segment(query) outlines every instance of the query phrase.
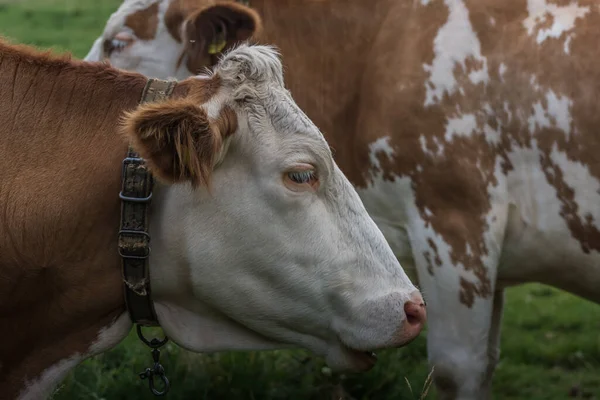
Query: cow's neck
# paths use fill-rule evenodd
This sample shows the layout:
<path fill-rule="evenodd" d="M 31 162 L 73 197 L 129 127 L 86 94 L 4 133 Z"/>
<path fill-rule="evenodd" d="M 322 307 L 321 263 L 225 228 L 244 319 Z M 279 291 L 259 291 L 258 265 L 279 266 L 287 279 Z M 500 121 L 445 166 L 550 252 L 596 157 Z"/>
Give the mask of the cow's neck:
<path fill-rule="evenodd" d="M 369 160 L 356 160 L 359 155 L 355 150 L 356 129 L 363 77 L 368 71 L 370 52 L 387 8 L 383 2 L 372 2 L 361 0 L 350 0 L 343 2 L 328 0 L 317 1 L 265 0 L 251 0 L 249 5 L 259 12 L 263 19 L 264 32 L 260 39 L 266 43 L 275 43 L 281 50 L 286 70 L 286 83 L 297 103 L 324 133 L 335 154 L 336 161 L 350 179 L 360 175 L 358 168 Z"/>
<path fill-rule="evenodd" d="M 116 249 L 119 209 L 120 170 L 127 146 L 116 130 L 121 113 L 136 106 L 145 82 L 141 75 L 119 72 L 106 66 L 63 61 L 40 56 L 25 48 L 23 52 L 0 41 L 0 205 L 0 275 L 0 385 L 3 398 L 16 398 L 23 388 L 23 380 L 33 385 L 50 366 L 57 366 L 76 355 L 89 354 L 91 345 L 98 340 L 99 331 L 124 312 L 120 264 Z"/>

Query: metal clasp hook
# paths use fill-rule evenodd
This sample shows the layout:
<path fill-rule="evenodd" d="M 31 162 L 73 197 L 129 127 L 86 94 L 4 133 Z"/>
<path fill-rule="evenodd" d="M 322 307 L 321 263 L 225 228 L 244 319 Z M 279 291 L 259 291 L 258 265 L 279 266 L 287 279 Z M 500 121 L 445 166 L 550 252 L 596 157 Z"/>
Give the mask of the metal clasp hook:
<path fill-rule="evenodd" d="M 150 342 L 144 337 L 141 331 L 141 326 L 137 324 L 137 333 L 140 340 L 152 349 L 152 355 L 154 363 L 151 368 L 146 368 L 146 370 L 138 375 L 143 380 L 148 378 L 150 391 L 156 396 L 164 396 L 170 388 L 170 384 L 168 379 L 166 376 L 164 368 L 159 362 L 160 354 L 159 348 L 163 346 L 167 343 L 168 339 L 166 336 L 162 341 L 154 337 Z M 164 387 L 162 391 L 157 390 L 154 385 L 154 377 L 157 376 L 162 382 Z"/>

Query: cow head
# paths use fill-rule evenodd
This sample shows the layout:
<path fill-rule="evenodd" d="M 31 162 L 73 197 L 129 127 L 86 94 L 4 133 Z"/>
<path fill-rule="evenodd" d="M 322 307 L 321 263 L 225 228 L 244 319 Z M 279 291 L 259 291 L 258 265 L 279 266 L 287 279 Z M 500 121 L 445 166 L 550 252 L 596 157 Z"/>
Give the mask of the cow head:
<path fill-rule="evenodd" d="M 380 348 L 403 345 L 418 335 L 425 320 L 425 312 L 421 295 L 406 276 L 380 231 L 367 213 L 353 187 L 336 165 L 324 137 L 294 102 L 284 85 L 280 57 L 271 47 L 243 45 L 227 53 L 211 75 L 191 77 L 180 83 L 170 100 L 142 105 L 125 117 L 124 132 L 163 184 L 156 189 L 152 224 L 153 250 L 151 261 L 152 284 L 159 320 L 168 335 L 182 346 L 195 351 L 213 351 L 229 349 L 264 349 L 299 346 L 325 356 L 332 367 L 362 369 L 371 365 L 372 359 L 363 352 Z"/>
<path fill-rule="evenodd" d="M 204 68 L 215 64 L 219 56 L 237 42 L 246 40 L 261 30 L 261 19 L 255 11 L 234 1 L 222 1 L 217 3 L 213 0 L 125 0 L 117 11 L 112 14 L 105 27 L 103 34 L 94 43 L 85 60 L 90 61 L 108 60 L 113 66 L 123 69 L 136 71 L 150 77 L 165 78 L 171 77 L 182 79 L 201 72 Z"/>

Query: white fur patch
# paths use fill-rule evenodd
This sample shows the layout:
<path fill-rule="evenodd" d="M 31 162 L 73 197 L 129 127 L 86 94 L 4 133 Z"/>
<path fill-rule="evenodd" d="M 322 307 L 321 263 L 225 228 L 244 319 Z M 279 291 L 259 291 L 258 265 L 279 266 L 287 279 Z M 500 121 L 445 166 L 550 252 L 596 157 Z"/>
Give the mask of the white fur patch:
<path fill-rule="evenodd" d="M 38 378 L 25 382 L 24 388 L 19 395 L 18 400 L 37 400 L 47 398 L 55 388 L 67 375 L 70 371 L 82 361 L 87 358 L 101 353 L 110 349 L 115 346 L 126 337 L 131 328 L 132 324 L 127 313 L 124 313 L 117 318 L 113 324 L 100 330 L 96 341 L 91 344 L 88 350 L 85 354 L 75 353 L 69 357 L 60 361 L 46 369 Z"/>
<path fill-rule="evenodd" d="M 532 113 L 528 120 L 530 132 L 534 132 L 537 129 L 556 127 L 562 130 L 568 138 L 569 137 L 572 122 L 572 118 L 570 110 L 572 106 L 572 100 L 565 96 L 557 95 L 554 91 L 550 90 L 545 94 L 547 107 L 546 107 L 539 101 L 534 104 L 533 107 Z"/>
<path fill-rule="evenodd" d="M 496 145 L 500 144 L 501 133 L 499 128 L 495 130 L 488 124 L 485 124 L 483 128 L 483 132 L 487 142 L 492 145 Z"/>
<path fill-rule="evenodd" d="M 383 233 L 398 258 L 400 258 L 405 269 L 414 265 L 415 261 L 411 249 L 410 237 L 403 234 L 397 230 L 408 232 L 409 224 L 421 231 L 426 232 L 426 237 L 432 238 L 437 245 L 440 258 L 445 265 L 452 265 L 450 258 L 450 247 L 434 230 L 423 221 L 415 204 L 415 196 L 411 184 L 411 179 L 406 177 L 395 177 L 394 182 L 384 181 L 378 158 L 383 153 L 392 160 L 394 154 L 393 150 L 389 145 L 389 137 L 381 138 L 370 144 L 370 157 L 373 169 L 371 174 L 373 181 L 369 188 L 357 190 L 367 209 Z M 427 208 L 426 213 L 432 216 L 432 211 Z M 422 248 L 420 242 L 417 248 Z M 403 238 L 399 242 L 398 238 Z"/>
<path fill-rule="evenodd" d="M 202 107 L 205 111 L 207 115 L 210 119 L 214 120 L 218 118 L 225 103 L 231 96 L 229 92 L 222 88 L 204 104 L 202 104 Z"/>
<path fill-rule="evenodd" d="M 19 400 L 38 400 L 46 398 L 50 395 L 53 390 L 81 360 L 81 356 L 77 353 L 71 357 L 60 361 L 44 371 L 40 377 L 34 380 L 26 382 L 25 388 L 18 397 Z"/>
<path fill-rule="evenodd" d="M 565 54 L 570 54 L 570 44 L 572 39 L 575 35 L 573 34 L 571 35 L 569 35 L 565 41 L 563 47 Z"/>
<path fill-rule="evenodd" d="M 569 136 L 570 129 L 572 122 L 572 117 L 570 112 L 573 102 L 572 100 L 565 96 L 558 96 L 551 90 L 547 93 L 546 97 L 548 104 L 548 114 L 554 118 L 557 127 L 565 132 L 566 135 Z"/>
<path fill-rule="evenodd" d="M 474 84 L 487 83 L 489 79 L 487 60 L 481 53 L 481 46 L 470 22 L 468 9 L 462 0 L 444 0 L 449 10 L 449 16 L 447 21 L 439 30 L 434 41 L 434 48 L 435 56 L 431 65 L 424 65 L 424 70 L 430 73 L 430 77 L 425 83 L 426 92 L 425 107 L 439 102 L 444 93 L 452 94 L 460 89 L 454 76 L 454 68 L 459 64 L 464 70 L 466 60 L 470 58 L 483 63 L 483 67 L 469 72 L 469 79 Z"/>
<path fill-rule="evenodd" d="M 469 136 L 476 130 L 477 126 L 476 118 L 474 114 L 465 114 L 460 117 L 448 119 L 446 127 L 445 138 L 447 141 L 451 141 L 454 136 Z"/>
<path fill-rule="evenodd" d="M 550 4 L 545 0 L 528 0 L 527 5 L 529 16 L 522 22 L 530 36 L 533 34 L 535 29 L 540 25 L 546 22 L 548 18 L 552 18 L 552 24 L 549 28 L 537 30 L 536 42 L 540 44 L 549 38 L 559 38 L 566 32 L 565 45 L 565 53 L 569 54 L 569 43 L 571 39 L 571 35 L 567 33 L 574 28 L 576 19 L 582 18 L 591 11 L 589 7 L 579 7 L 576 2 L 572 2 L 568 5 L 564 6 L 559 6 L 555 4 Z"/>
<path fill-rule="evenodd" d="M 564 181 L 574 192 L 574 200 L 578 207 L 577 211 L 580 218 L 585 221 L 588 216 L 592 217 L 596 227 L 600 225 L 600 210 L 598 193 L 600 193 L 600 182 L 594 177 L 591 174 L 588 167 L 580 162 L 572 160 L 567 157 L 566 153 L 559 151 L 555 144 L 550 155 L 553 162 L 559 167 L 562 172 Z"/>
<path fill-rule="evenodd" d="M 370 161 L 372 166 L 378 170 L 382 169 L 377 155 L 380 153 L 384 153 L 388 158 L 392 158 L 394 154 L 393 148 L 391 146 L 390 141 L 390 137 L 386 136 L 378 139 L 374 142 L 369 145 L 370 151 L 369 155 Z"/>
<path fill-rule="evenodd" d="M 501 79 L 503 80 L 504 75 L 507 69 L 506 65 L 503 63 L 501 63 L 499 67 L 499 74 Z"/>

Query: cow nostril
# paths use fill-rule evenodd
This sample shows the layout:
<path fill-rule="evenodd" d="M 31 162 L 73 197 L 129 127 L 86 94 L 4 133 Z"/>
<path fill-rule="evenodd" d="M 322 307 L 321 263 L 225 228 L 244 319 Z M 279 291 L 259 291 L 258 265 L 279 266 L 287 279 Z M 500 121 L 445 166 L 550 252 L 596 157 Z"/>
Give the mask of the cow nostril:
<path fill-rule="evenodd" d="M 426 318 L 426 314 L 425 307 L 423 302 L 417 302 L 409 301 L 405 303 L 404 308 L 405 313 L 408 324 L 413 326 L 416 325 L 420 325 L 424 324 Z"/>

